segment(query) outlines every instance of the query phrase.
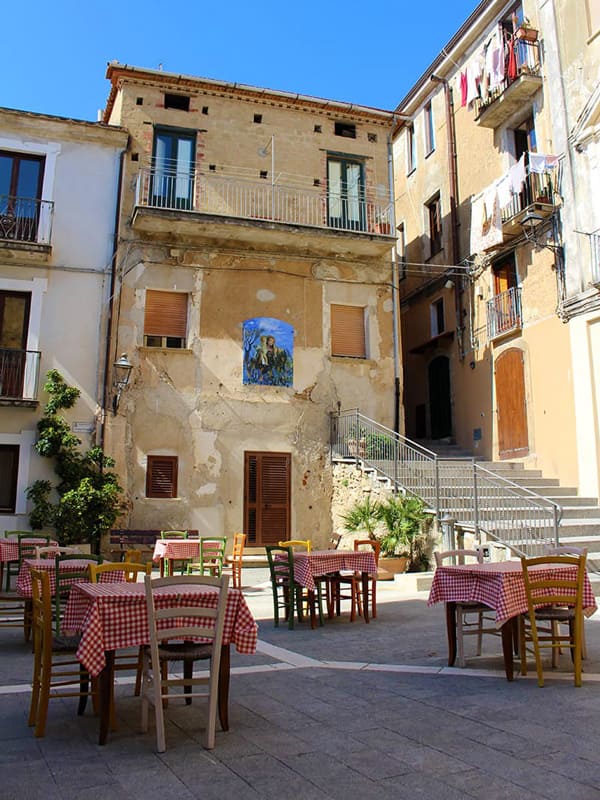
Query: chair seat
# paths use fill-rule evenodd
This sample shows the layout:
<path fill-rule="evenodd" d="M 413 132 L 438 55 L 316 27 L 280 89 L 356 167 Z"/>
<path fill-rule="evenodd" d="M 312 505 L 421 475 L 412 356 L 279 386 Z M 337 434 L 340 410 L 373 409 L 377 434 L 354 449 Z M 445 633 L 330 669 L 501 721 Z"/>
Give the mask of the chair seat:
<path fill-rule="evenodd" d="M 492 610 L 490 606 L 476 601 L 457 601 L 456 605 L 461 607 L 466 610 L 473 611 L 488 611 Z"/>
<path fill-rule="evenodd" d="M 566 607 L 543 607 L 545 608 L 535 609 L 535 615 L 536 619 L 541 620 L 569 621 L 575 618 L 575 609 Z"/>
<path fill-rule="evenodd" d="M 51 648 L 53 653 L 64 653 L 75 652 L 79 646 L 81 637 L 78 634 L 73 636 L 53 636 Z"/>
<path fill-rule="evenodd" d="M 165 644 L 158 646 L 159 658 L 162 661 L 177 660 L 203 660 L 211 657 L 213 650 L 212 644 L 207 644 L 187 642 L 174 642 Z"/>

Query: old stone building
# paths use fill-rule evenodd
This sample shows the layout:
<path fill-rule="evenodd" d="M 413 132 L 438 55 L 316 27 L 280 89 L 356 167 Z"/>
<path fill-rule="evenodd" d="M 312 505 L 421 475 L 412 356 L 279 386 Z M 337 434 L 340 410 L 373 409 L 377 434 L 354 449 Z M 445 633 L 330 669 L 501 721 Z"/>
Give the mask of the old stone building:
<path fill-rule="evenodd" d="M 126 528 L 191 528 L 211 534 L 245 531 L 252 546 L 301 535 L 324 545 L 331 527 L 331 473 L 328 467 L 329 418 L 339 408 L 357 407 L 389 427 L 398 418 L 399 384 L 392 249 L 394 245 L 390 182 L 392 113 L 335 101 L 110 63 L 107 75 L 112 85 L 104 115 L 105 122 L 125 127 L 130 134 L 123 179 L 119 242 L 111 320 L 111 359 L 125 353 L 133 365 L 132 377 L 107 420 L 106 447 L 115 457 L 129 503 Z"/>
<path fill-rule="evenodd" d="M 560 22 L 558 35 L 549 25 L 553 3 L 481 2 L 396 108 L 402 119 L 396 131 L 394 147 L 396 210 L 400 250 L 404 263 L 400 283 L 406 426 L 409 437 L 432 440 L 450 439 L 486 459 L 518 459 L 574 486 L 587 470 L 577 446 L 578 406 L 591 403 L 590 356 L 586 356 L 587 380 L 576 379 L 569 328 L 564 321 L 578 256 L 572 246 L 575 202 L 569 187 L 567 134 L 558 135 L 557 122 L 565 101 L 557 92 L 556 35 L 575 76 L 577 59 L 586 61 L 586 75 L 570 115 L 572 125 L 597 84 L 597 37 L 584 23 L 585 0 L 577 4 L 582 14 L 567 12 L 567 3 L 554 2 Z M 583 164 L 573 182 L 581 187 L 576 206 L 584 209 L 591 191 L 581 183 Z M 599 222 L 591 211 L 580 212 L 587 219 L 577 223 L 590 233 Z M 581 286 L 590 284 L 589 268 Z"/>

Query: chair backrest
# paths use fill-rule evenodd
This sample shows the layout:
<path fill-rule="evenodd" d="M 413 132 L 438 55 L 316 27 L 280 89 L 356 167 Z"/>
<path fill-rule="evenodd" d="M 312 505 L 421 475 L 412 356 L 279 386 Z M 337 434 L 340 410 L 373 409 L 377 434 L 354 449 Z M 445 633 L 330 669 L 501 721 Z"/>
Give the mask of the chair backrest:
<path fill-rule="evenodd" d="M 192 640 L 196 638 L 209 639 L 213 645 L 215 656 L 222 643 L 229 577 L 225 576 L 217 577 L 198 575 L 184 575 L 153 579 L 148 574 L 145 578 L 145 590 L 152 657 L 154 663 L 158 664 L 158 645 L 164 640 Z M 217 599 L 216 603 L 207 602 L 200 605 L 197 598 L 192 598 L 186 603 L 184 589 L 189 586 L 201 588 L 206 587 L 211 589 L 210 596 Z M 166 606 L 162 607 L 157 599 L 157 590 L 166 586 L 176 591 L 182 589 L 176 608 Z M 181 620 L 185 620 L 185 624 L 181 625 Z"/>
<path fill-rule="evenodd" d="M 56 555 L 77 554 L 81 554 L 82 552 L 79 547 L 73 546 L 45 545 L 43 546 L 35 546 L 35 559 L 50 557 L 54 559 Z"/>
<path fill-rule="evenodd" d="M 102 556 L 91 554 L 67 554 L 55 556 L 56 582 L 55 597 L 67 595 L 73 582 L 80 581 L 89 581 L 89 564 L 101 564 L 103 560 Z M 61 572 L 61 564 L 75 560 L 82 562 L 75 567 L 67 572 Z"/>
<path fill-rule="evenodd" d="M 19 564 L 21 564 L 24 558 L 32 558 L 36 557 L 36 549 L 42 540 L 47 544 L 51 541 L 51 537 L 48 535 L 39 535 L 35 532 L 20 532 L 17 534 L 18 546 L 18 554 Z M 35 538 L 36 542 L 27 541 Z"/>
<path fill-rule="evenodd" d="M 293 549 L 290 547 L 284 547 L 272 545 L 267 545 L 265 548 L 269 565 L 270 575 L 272 584 L 291 585 L 294 581 L 294 564 Z"/>
<path fill-rule="evenodd" d="M 312 552 L 311 551 L 311 539 L 305 540 L 293 540 L 279 541 L 278 543 L 279 547 L 286 547 L 291 549 L 294 551 L 300 551 L 304 550 L 308 553 Z"/>
<path fill-rule="evenodd" d="M 126 582 L 137 582 L 138 574 L 151 575 L 152 569 L 151 561 L 143 565 L 130 562 L 105 562 L 98 564 L 90 562 L 88 567 L 90 583 L 98 583 L 102 575 L 111 572 L 123 572 Z"/>
<path fill-rule="evenodd" d="M 330 536 L 329 543 L 330 549 L 338 549 L 339 546 L 342 539 L 342 535 L 340 534 L 335 533 Z"/>
<path fill-rule="evenodd" d="M 246 539 L 246 534 L 240 533 L 235 533 L 233 541 L 232 558 L 232 562 L 242 562 L 243 555 Z"/>
<path fill-rule="evenodd" d="M 188 539 L 188 530 L 161 530 L 161 539 Z"/>
<path fill-rule="evenodd" d="M 47 570 L 31 569 L 32 603 L 31 617 L 33 645 L 37 657 L 43 647 L 51 644 L 52 636 L 52 601 L 49 574 Z"/>
<path fill-rule="evenodd" d="M 125 553 L 124 561 L 128 563 L 141 563 L 142 554 L 141 550 L 132 549 L 128 549 Z"/>
<path fill-rule="evenodd" d="M 455 550 L 443 551 L 436 551 L 434 554 L 436 566 L 442 566 L 444 561 L 451 560 L 453 564 L 457 564 L 461 565 L 466 563 L 468 559 L 474 559 L 476 563 L 483 563 L 483 553 L 481 550 L 459 549 L 453 549 Z"/>
<path fill-rule="evenodd" d="M 581 555 L 552 555 L 530 558 L 522 557 L 521 562 L 530 618 L 534 614 L 535 608 L 553 605 L 574 607 L 577 613 L 582 611 L 584 581 L 587 555 Z M 562 565 L 576 567 L 576 573 L 567 574 L 566 570 L 558 570 L 549 576 L 543 567 L 551 568 Z M 543 569 L 534 569 L 541 566 Z"/>
<path fill-rule="evenodd" d="M 202 569 L 212 569 L 216 570 L 218 575 L 221 574 L 227 541 L 227 537 L 200 537 L 200 560 Z"/>
<path fill-rule="evenodd" d="M 375 555 L 376 564 L 378 565 L 381 547 L 380 543 L 378 541 L 370 539 L 361 539 L 359 540 L 354 540 L 354 550 L 358 551 L 368 546 L 372 549 Z"/>

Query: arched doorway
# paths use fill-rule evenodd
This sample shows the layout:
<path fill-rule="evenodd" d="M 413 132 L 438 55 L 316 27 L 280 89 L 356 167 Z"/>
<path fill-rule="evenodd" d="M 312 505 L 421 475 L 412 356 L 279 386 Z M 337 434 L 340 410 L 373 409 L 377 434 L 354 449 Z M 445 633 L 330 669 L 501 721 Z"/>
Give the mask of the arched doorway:
<path fill-rule="evenodd" d="M 452 436 L 452 423 L 449 358 L 445 356 L 438 356 L 430 362 L 428 369 L 429 395 L 431 438 L 436 439 Z"/>
<path fill-rule="evenodd" d="M 499 455 L 501 459 L 524 456 L 529 453 L 524 367 L 524 355 L 522 350 L 517 348 L 510 348 L 502 353 L 498 358 L 495 365 L 496 405 L 498 432 Z"/>

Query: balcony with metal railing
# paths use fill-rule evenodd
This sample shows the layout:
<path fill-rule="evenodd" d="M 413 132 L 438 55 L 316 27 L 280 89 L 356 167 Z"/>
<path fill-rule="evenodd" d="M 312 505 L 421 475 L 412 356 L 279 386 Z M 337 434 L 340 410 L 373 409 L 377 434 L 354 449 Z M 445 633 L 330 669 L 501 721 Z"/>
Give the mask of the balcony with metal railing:
<path fill-rule="evenodd" d="M 0 243 L 5 247 L 12 247 L 25 248 L 35 245 L 50 249 L 54 205 L 53 201 L 46 201 L 35 198 L 30 198 L 6 195 L 0 195 Z"/>
<path fill-rule="evenodd" d="M 520 287 L 513 287 L 492 297 L 487 303 L 487 334 L 488 342 L 502 335 L 519 330 L 522 326 L 521 297 L 521 291 Z"/>
<path fill-rule="evenodd" d="M 308 180 L 286 183 L 279 178 L 273 181 L 252 179 L 238 175 L 205 174 L 193 167 L 185 171 L 174 172 L 167 168 L 140 168 L 137 179 L 133 225 L 143 229 L 150 229 L 144 214 L 149 212 L 156 217 L 169 220 L 171 227 L 178 219 L 180 227 L 185 223 L 185 215 L 197 226 L 209 214 L 212 230 L 218 222 L 242 221 L 246 224 L 274 225 L 281 230 L 282 226 L 307 229 L 308 233 L 316 231 L 370 238 L 377 237 L 387 250 L 393 242 L 393 220 L 391 204 L 371 195 L 360 186 L 342 187 L 336 191 L 328 191 L 325 186 L 307 187 Z"/>
<path fill-rule="evenodd" d="M 507 45 L 509 52 L 505 76 L 501 84 L 476 101 L 476 120 L 479 126 L 495 129 L 502 125 L 532 99 L 542 85 L 540 66 L 539 42 L 537 40 L 537 31 L 530 29 L 520 29 L 515 36 L 508 40 Z M 519 31 L 526 32 L 522 38 Z M 525 35 L 531 38 L 524 38 Z"/>
<path fill-rule="evenodd" d="M 38 403 L 40 362 L 41 353 L 36 351 L 2 348 L 0 352 L 0 405 L 19 405 L 36 407 Z"/>
<path fill-rule="evenodd" d="M 527 213 L 534 213 L 540 220 L 548 218 L 554 214 L 559 205 L 560 199 L 560 179 L 561 173 L 560 166 L 556 166 L 541 172 L 532 171 L 529 164 L 526 168 L 525 180 L 519 192 L 513 192 L 510 202 L 501 209 L 502 230 L 505 240 L 523 236 L 523 229 L 521 223 Z"/>
<path fill-rule="evenodd" d="M 600 285 L 600 230 L 590 233 L 591 264 L 592 283 L 595 285 Z"/>

